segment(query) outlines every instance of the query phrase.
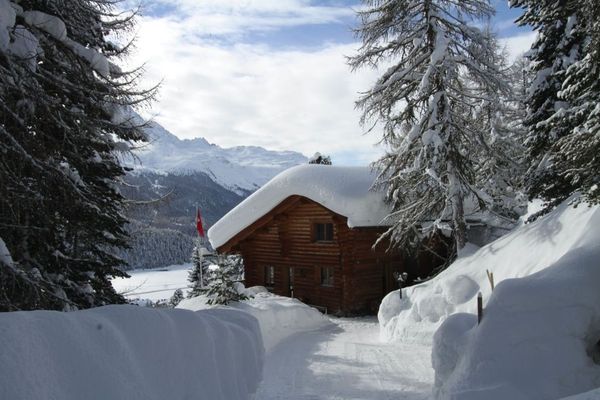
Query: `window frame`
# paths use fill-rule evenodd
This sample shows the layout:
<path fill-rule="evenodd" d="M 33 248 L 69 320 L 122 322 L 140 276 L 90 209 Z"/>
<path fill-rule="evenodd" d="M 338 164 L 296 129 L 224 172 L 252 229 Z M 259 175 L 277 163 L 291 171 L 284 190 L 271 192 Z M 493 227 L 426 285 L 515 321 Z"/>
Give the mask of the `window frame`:
<path fill-rule="evenodd" d="M 335 235 L 335 231 L 334 224 L 329 221 L 312 221 L 312 241 L 316 243 L 330 243 L 334 242 Z M 323 238 L 319 238 L 319 226 L 323 226 L 322 230 Z M 331 227 L 329 232 L 327 228 L 329 226 Z M 330 238 L 327 237 L 330 232 Z"/>
<path fill-rule="evenodd" d="M 264 271 L 263 269 L 264 277 L 264 284 L 266 288 L 271 288 L 275 287 L 275 266 L 273 265 L 264 265 Z"/>
<path fill-rule="evenodd" d="M 334 287 L 335 283 L 335 278 L 334 280 L 335 275 L 333 266 L 319 266 L 320 274 L 320 286 L 327 287 Z"/>

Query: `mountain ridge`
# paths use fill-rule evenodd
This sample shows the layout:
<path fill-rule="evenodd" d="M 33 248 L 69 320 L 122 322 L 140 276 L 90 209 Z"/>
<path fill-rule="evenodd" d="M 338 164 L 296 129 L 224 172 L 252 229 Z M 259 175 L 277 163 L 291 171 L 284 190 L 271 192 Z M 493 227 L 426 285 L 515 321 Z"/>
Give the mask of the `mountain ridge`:
<path fill-rule="evenodd" d="M 130 265 L 126 268 L 153 268 L 189 262 L 196 235 L 195 218 L 197 206 L 202 212 L 204 228 L 208 228 L 245 198 L 280 172 L 295 165 L 307 163 L 307 158 L 299 153 L 291 151 L 272 151 L 256 146 L 239 146 L 224 148 L 210 143 L 204 138 L 180 139 L 156 122 L 148 122 L 144 128 L 152 141 L 134 152 L 134 157 L 123 161 L 131 169 L 124 178 L 121 191 L 126 198 L 133 200 L 126 213 L 130 223 L 127 228 L 130 235 L 129 248 L 118 253 Z M 135 115 L 136 122 L 142 122 L 140 117 Z"/>
<path fill-rule="evenodd" d="M 257 146 L 237 146 L 226 148 L 210 143 L 203 137 L 191 139 L 180 139 L 156 122 L 152 121 L 144 128 L 150 139 L 149 144 L 135 151 L 135 155 L 139 162 L 127 162 L 128 166 L 133 168 L 132 175 L 146 172 L 159 173 L 163 172 L 181 175 L 197 172 L 203 172 L 210 176 L 218 184 L 240 195 L 245 196 L 262 186 L 273 177 L 284 170 L 296 165 L 306 163 L 309 159 L 300 153 L 292 151 L 276 151 Z"/>

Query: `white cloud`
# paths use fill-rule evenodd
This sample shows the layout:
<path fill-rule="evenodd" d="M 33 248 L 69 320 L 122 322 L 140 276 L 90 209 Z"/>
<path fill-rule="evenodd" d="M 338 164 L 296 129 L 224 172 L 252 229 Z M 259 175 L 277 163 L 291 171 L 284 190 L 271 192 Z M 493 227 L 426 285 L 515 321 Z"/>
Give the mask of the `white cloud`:
<path fill-rule="evenodd" d="M 530 33 L 521 34 L 500 39 L 500 43 L 504 46 L 508 54 L 509 58 L 511 62 L 529 50 L 536 36 L 536 32 L 528 32 Z"/>
<path fill-rule="evenodd" d="M 205 40 L 189 33 L 189 20 L 184 24 L 179 23 L 172 17 L 155 18 L 145 17 L 140 20 L 136 52 L 133 64 L 146 63 L 146 81 L 151 82 L 163 81 L 158 100 L 154 107 L 155 119 L 180 138 L 202 137 L 221 146 L 256 145 L 271 149 L 299 151 L 309 156 L 317 151 L 332 155 L 334 162 L 341 164 L 365 164 L 375 160 L 382 152 L 373 146 L 381 138 L 375 134 L 364 136 L 358 122 L 360 114 L 353 108 L 359 92 L 368 89 L 376 77 L 370 70 L 351 74 L 344 57 L 355 52 L 356 44 L 346 45 L 333 44 L 312 50 L 276 50 L 264 45 L 239 44 L 228 46 Z"/>
<path fill-rule="evenodd" d="M 272 31 L 277 28 L 317 24 L 338 23 L 348 18 L 353 18 L 355 14 L 354 10 L 349 6 L 322 6 L 312 5 L 312 1 L 308 0 L 180 0 L 176 2 L 172 0 L 155 0 L 144 4 L 143 10 L 146 14 L 161 18 L 165 9 L 173 21 L 185 25 L 188 35 L 195 35 L 217 37 L 232 36 L 242 36 L 250 32 Z"/>
<path fill-rule="evenodd" d="M 146 81 L 150 83 L 163 82 L 158 101 L 154 106 L 155 119 L 180 138 L 202 137 L 221 146 L 256 145 L 278 150 L 296 150 L 310 156 L 316 151 L 332 155 L 335 163 L 344 164 L 365 164 L 378 158 L 383 151 L 373 145 L 382 137 L 376 132 L 365 136 L 358 122 L 360 114 L 353 106 L 360 92 L 370 88 L 376 77 L 376 72 L 364 70 L 351 74 L 344 57 L 355 54 L 357 44 L 329 44 L 317 49 L 278 49 L 258 44 L 242 44 L 237 39 L 250 30 L 264 30 L 318 23 L 338 21 L 354 12 L 347 7 L 316 7 L 303 0 L 179 0 L 176 9 L 160 15 L 142 17 L 139 22 L 137 49 L 132 65 L 146 64 Z M 529 48 L 534 35 L 528 34 L 502 39 L 512 59 Z M 166 6 L 172 3 L 161 0 Z"/>

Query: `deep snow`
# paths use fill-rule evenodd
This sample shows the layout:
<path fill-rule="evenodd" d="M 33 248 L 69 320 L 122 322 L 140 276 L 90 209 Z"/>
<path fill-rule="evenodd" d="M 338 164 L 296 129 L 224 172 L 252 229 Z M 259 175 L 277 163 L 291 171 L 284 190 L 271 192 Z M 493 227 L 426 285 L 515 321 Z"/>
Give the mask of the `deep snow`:
<path fill-rule="evenodd" d="M 296 299 L 274 295 L 260 287 L 246 288 L 246 295 L 253 298 L 245 301 L 232 303 L 228 306 L 209 306 L 205 296 L 200 296 L 189 299 L 185 299 L 176 307 L 195 311 L 212 308 L 218 309 L 225 308 L 232 308 L 243 311 L 255 317 L 258 321 L 265 349 L 269 352 L 279 343 L 291 335 L 301 332 L 314 330 L 329 325 L 328 319 L 315 309 L 304 304 Z"/>
<path fill-rule="evenodd" d="M 430 281 L 404 290 L 402 301 L 395 291 L 385 298 L 379 313 L 382 337 L 393 342 L 433 343 L 432 362 L 435 372 L 435 395 L 440 399 L 555 399 L 600 387 L 600 289 L 600 207 L 581 204 L 575 207 L 566 201 L 555 211 L 533 223 L 524 225 L 481 249 L 469 248 L 446 270 Z M 482 291 L 485 302 L 483 322 L 477 327 L 476 295 Z M 493 294 L 485 270 L 493 271 L 496 285 Z"/>
<path fill-rule="evenodd" d="M 264 352 L 257 321 L 246 313 L 235 310 L 208 310 L 197 312 L 182 310 L 159 310 L 133 306 L 108 306 L 90 310 L 66 313 L 47 311 L 0 313 L 0 399 L 21 400 L 59 399 L 64 400 L 120 400 L 184 400 L 189 399 L 224 400 L 247 399 L 254 393 L 261 378 Z"/>
<path fill-rule="evenodd" d="M 403 289 L 403 298 L 401 302 L 397 291 L 390 293 L 383 301 L 378 315 L 381 326 L 381 335 L 385 340 L 422 341 L 431 343 L 433 334 L 448 315 L 460 312 L 476 313 L 476 293 L 482 292 L 485 304 L 489 300 L 491 289 L 485 270 L 493 271 L 496 284 L 506 279 L 528 276 L 552 265 L 566 254 L 579 247 L 586 238 L 598 230 L 600 214 L 600 207 L 589 207 L 584 204 L 574 207 L 565 202 L 555 211 L 531 224 L 523 225 L 497 240 L 479 249 L 474 246 L 467 247 L 458 259 L 447 269 L 433 279 L 422 284 Z"/>
<path fill-rule="evenodd" d="M 596 212 L 590 220 L 590 228 L 579 244 L 547 268 L 525 278 L 504 280 L 496 288 L 485 310 L 481 325 L 475 327 L 462 324 L 450 335 L 448 326 L 465 317 L 458 315 L 450 316 L 436 333 L 432 356 L 437 373 L 437 364 L 444 364 L 444 378 L 435 380 L 439 399 L 475 400 L 484 397 L 489 400 L 513 399 L 517 400 L 558 398 L 598 388 L 600 384 L 600 212 Z M 452 349 L 458 355 L 448 362 L 448 349 Z M 437 345 L 443 336 L 444 346 Z"/>

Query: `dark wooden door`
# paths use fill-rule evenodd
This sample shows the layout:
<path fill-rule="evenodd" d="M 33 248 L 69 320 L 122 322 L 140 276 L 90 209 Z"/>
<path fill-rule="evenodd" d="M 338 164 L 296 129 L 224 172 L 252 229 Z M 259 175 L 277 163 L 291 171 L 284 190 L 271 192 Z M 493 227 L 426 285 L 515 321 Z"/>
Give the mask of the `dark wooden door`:
<path fill-rule="evenodd" d="M 388 261 L 382 263 L 383 287 L 383 296 L 394 290 L 398 289 L 398 281 L 394 275 L 399 272 L 399 266 L 395 266 L 392 262 Z"/>

